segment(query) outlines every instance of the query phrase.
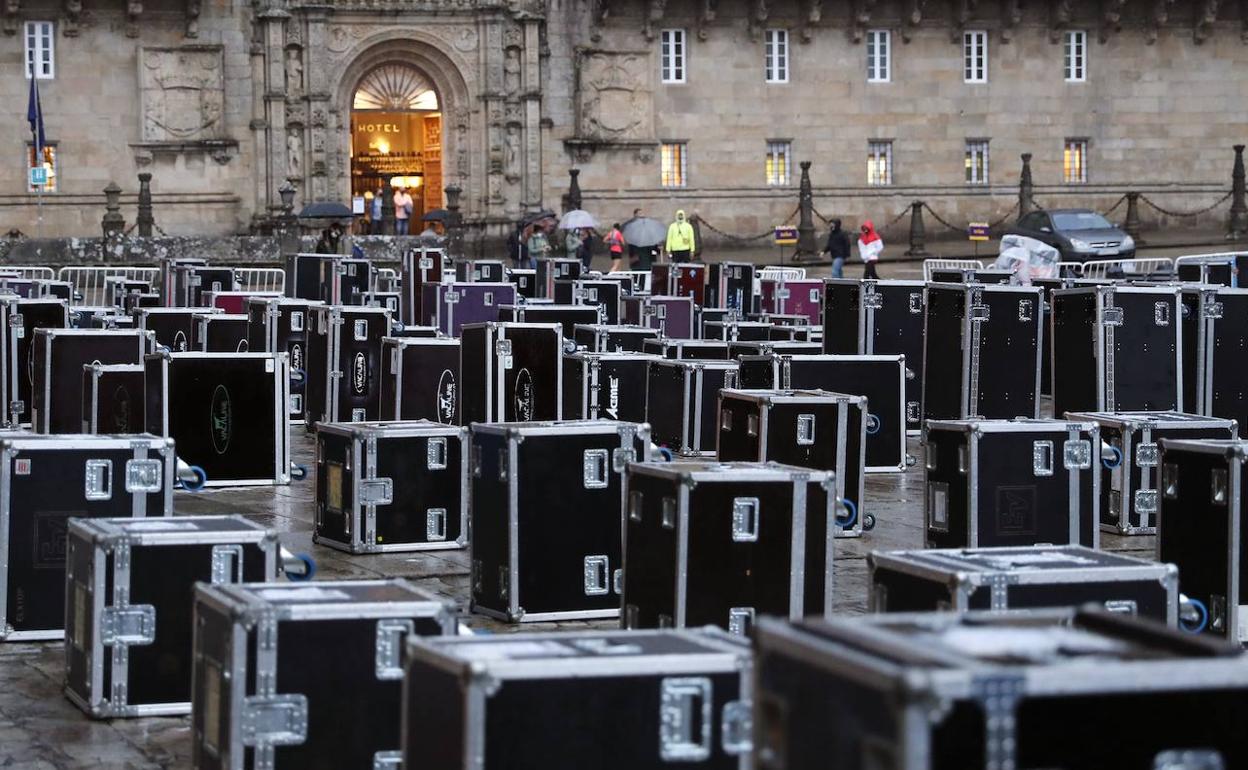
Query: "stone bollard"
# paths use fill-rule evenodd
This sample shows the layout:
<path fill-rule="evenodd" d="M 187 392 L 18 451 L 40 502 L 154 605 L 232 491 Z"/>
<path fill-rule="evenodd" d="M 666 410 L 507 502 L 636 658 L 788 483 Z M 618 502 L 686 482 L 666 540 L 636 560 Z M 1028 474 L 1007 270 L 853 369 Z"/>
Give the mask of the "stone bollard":
<path fill-rule="evenodd" d="M 138 212 L 136 220 L 139 237 L 152 237 L 155 224 L 153 211 L 151 187 L 152 173 L 145 172 L 139 174 L 140 187 L 138 201 Z"/>
<path fill-rule="evenodd" d="M 1245 146 L 1241 144 L 1233 147 L 1235 154 L 1232 179 L 1232 204 L 1230 210 L 1228 225 L 1228 238 L 1235 239 L 1241 238 L 1248 233 L 1248 206 L 1245 199 L 1245 166 L 1243 157 Z"/>
<path fill-rule="evenodd" d="M 111 182 L 103 191 L 106 197 L 106 212 L 102 219 L 102 225 L 103 235 L 106 240 L 111 240 L 122 237 L 125 230 L 125 221 L 121 211 L 120 197 L 123 191 L 116 182 Z"/>
<path fill-rule="evenodd" d="M 799 212 L 798 241 L 794 259 L 814 258 L 818 253 L 813 220 L 813 188 L 809 172 L 812 164 L 810 160 L 800 162 L 801 174 L 799 193 Z"/>
<path fill-rule="evenodd" d="M 567 210 L 578 210 L 582 208 L 583 202 L 582 193 L 579 184 L 580 169 L 569 169 L 570 181 L 569 190 L 566 197 Z"/>
<path fill-rule="evenodd" d="M 1139 203 L 1140 193 L 1136 192 L 1129 192 L 1126 194 L 1127 202 L 1127 211 L 1125 220 L 1123 226 L 1124 231 L 1139 245 L 1143 243 L 1140 234 L 1141 223 L 1139 213 Z"/>
<path fill-rule="evenodd" d="M 922 214 L 924 202 L 915 200 L 911 205 L 911 218 L 909 238 L 909 249 L 905 252 L 905 256 L 920 257 L 930 256 L 925 247 L 925 227 Z"/>
<path fill-rule="evenodd" d="M 394 191 L 387 183 L 382 190 L 382 222 L 381 233 L 385 235 L 393 235 L 396 233 L 395 226 L 395 216 Z"/>
<path fill-rule="evenodd" d="M 1031 211 L 1034 194 L 1034 188 L 1030 164 L 1033 157 L 1032 153 L 1023 153 L 1021 157 L 1023 166 L 1020 175 L 1019 198 L 1019 218 L 1023 217 Z"/>
<path fill-rule="evenodd" d="M 447 204 L 447 214 L 444 224 L 446 231 L 446 242 L 447 254 L 454 259 L 458 259 L 464 256 L 463 242 L 464 238 L 462 217 L 460 211 L 460 197 L 463 189 L 453 184 L 444 188 Z"/>

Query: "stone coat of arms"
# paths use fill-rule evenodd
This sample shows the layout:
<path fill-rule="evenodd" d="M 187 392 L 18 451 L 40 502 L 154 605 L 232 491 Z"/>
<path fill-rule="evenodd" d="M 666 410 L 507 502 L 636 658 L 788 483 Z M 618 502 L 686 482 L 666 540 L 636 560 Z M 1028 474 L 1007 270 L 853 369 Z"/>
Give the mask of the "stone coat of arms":
<path fill-rule="evenodd" d="M 226 134 L 223 122 L 224 104 L 223 49 L 218 46 L 188 46 L 175 48 L 144 48 L 140 60 L 140 73 L 142 104 L 142 136 L 144 142 L 184 142 L 220 139 Z"/>

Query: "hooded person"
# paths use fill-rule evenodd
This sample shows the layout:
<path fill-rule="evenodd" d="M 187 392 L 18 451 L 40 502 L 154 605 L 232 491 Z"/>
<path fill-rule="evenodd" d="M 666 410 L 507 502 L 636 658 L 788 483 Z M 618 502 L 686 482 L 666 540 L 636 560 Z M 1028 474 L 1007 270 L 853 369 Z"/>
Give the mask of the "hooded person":
<path fill-rule="evenodd" d="M 876 266 L 884 245 L 883 240 L 876 231 L 871 220 L 865 220 L 861 226 L 858 247 L 861 258 L 865 265 L 864 278 L 877 279 L 878 275 L 876 271 Z"/>
<path fill-rule="evenodd" d="M 842 219 L 836 218 L 831 221 L 831 226 L 823 253 L 829 256 L 832 260 L 831 274 L 833 278 L 842 278 L 844 264 L 851 255 L 851 244 L 848 234 L 842 229 Z"/>
<path fill-rule="evenodd" d="M 677 210 L 675 221 L 669 226 L 666 244 L 666 250 L 673 262 L 686 262 L 690 260 L 695 246 L 695 236 L 693 227 L 687 220 L 685 210 Z"/>

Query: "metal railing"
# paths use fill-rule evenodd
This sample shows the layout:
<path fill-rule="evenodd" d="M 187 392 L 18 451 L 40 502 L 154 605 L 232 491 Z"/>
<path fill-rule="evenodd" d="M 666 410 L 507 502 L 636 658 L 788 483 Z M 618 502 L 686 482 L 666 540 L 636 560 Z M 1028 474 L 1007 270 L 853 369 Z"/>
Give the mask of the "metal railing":
<path fill-rule="evenodd" d="M 267 292 L 284 294 L 286 275 L 284 269 L 276 268 L 233 267 L 239 291 L 258 292 Z"/>
<path fill-rule="evenodd" d="M 980 270 L 984 269 L 983 261 L 977 260 L 953 259 L 926 259 L 923 263 L 923 277 L 925 282 L 932 281 L 932 272 L 936 270 L 957 269 L 969 269 Z"/>
<path fill-rule="evenodd" d="M 159 267 L 87 267 L 73 266 L 61 268 L 57 274 L 59 280 L 70 283 L 73 288 L 73 299 L 70 304 L 82 306 L 92 306 L 109 304 L 106 294 L 107 278 L 118 277 L 127 280 L 144 281 L 153 286 L 159 275 Z"/>
<path fill-rule="evenodd" d="M 22 279 L 35 280 L 56 280 L 56 274 L 52 267 L 40 266 L 13 266 L 5 265 L 0 267 L 0 275 L 16 275 Z"/>
<path fill-rule="evenodd" d="M 1161 275 L 1170 276 L 1174 274 L 1175 264 L 1173 259 L 1162 257 L 1142 258 L 1084 261 L 1080 277 L 1091 279 L 1130 278 L 1144 278 Z"/>

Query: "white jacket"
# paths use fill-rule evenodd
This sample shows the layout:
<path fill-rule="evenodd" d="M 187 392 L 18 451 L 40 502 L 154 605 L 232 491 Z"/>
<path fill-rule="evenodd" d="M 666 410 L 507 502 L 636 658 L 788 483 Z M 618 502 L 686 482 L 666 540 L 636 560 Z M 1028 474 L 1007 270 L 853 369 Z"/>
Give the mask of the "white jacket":
<path fill-rule="evenodd" d="M 869 243 L 865 243 L 859 238 L 858 245 L 861 258 L 863 262 L 870 262 L 877 261 L 883 249 L 884 244 L 882 239 L 878 239 Z"/>

